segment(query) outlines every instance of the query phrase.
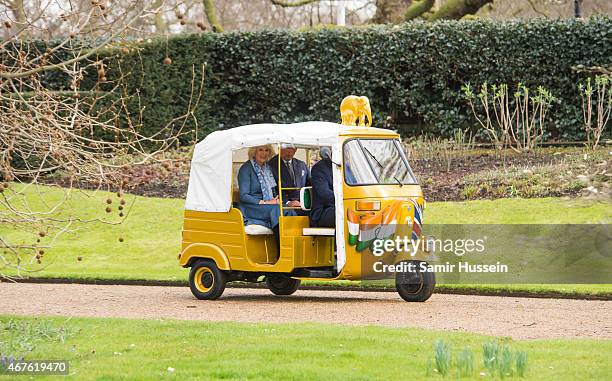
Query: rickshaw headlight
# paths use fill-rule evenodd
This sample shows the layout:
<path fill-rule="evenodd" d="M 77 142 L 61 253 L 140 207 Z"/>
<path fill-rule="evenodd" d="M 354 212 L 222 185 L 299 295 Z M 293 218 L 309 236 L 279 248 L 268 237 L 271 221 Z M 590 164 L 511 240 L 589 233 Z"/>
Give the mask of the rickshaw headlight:
<path fill-rule="evenodd" d="M 357 201 L 356 204 L 356 210 L 359 211 L 375 211 L 380 210 L 381 206 L 381 205 L 380 201 Z"/>

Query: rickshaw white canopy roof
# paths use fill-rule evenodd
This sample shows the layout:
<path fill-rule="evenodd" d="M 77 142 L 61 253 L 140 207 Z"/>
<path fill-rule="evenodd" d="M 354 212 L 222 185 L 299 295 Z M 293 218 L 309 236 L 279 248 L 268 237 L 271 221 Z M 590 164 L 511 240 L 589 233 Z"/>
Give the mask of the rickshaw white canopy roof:
<path fill-rule="evenodd" d="M 191 163 L 190 175 L 185 209 L 189 210 L 211 212 L 227 212 L 231 209 L 232 177 L 232 152 L 240 149 L 268 144 L 291 143 L 298 145 L 321 146 L 332 146 L 332 155 L 339 141 L 338 137 L 341 132 L 352 127 L 321 121 L 289 124 L 260 124 L 248 125 L 220 131 L 213 132 L 196 145 Z"/>

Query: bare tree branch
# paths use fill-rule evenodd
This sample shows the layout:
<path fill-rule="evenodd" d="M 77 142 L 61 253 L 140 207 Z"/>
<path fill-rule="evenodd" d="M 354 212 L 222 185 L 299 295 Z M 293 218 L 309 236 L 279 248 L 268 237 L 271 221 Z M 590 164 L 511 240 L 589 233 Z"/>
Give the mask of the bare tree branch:
<path fill-rule="evenodd" d="M 535 12 L 545 17 L 548 17 L 548 15 L 544 12 L 540 10 L 536 7 L 535 2 L 534 0 L 527 0 L 527 1 L 533 10 Z"/>
<path fill-rule="evenodd" d="M 122 49 L 106 50 L 121 37 L 123 32 L 143 18 L 153 16 L 155 12 L 143 5 L 141 0 L 130 0 L 121 18 L 106 17 L 108 8 L 99 1 L 87 5 L 86 9 L 75 9 L 66 19 L 73 34 L 57 44 L 47 47 L 13 38 L 4 41 L 0 46 L 0 232 L 0 278 L 6 268 L 21 272 L 39 269 L 45 253 L 60 235 L 77 230 L 83 223 L 98 222 L 119 224 L 127 217 L 130 207 L 123 194 L 135 168 L 151 162 L 165 159 L 166 151 L 177 146 L 178 139 L 185 135 L 188 121 L 197 128 L 195 111 L 202 96 L 205 66 L 192 68 L 192 80 L 187 111 L 157 126 L 154 133 L 143 134 L 143 109 L 140 105 L 139 89 L 131 90 L 135 73 L 125 72 L 121 62 Z M 117 191 L 118 201 L 108 200 L 100 217 L 79 216 L 80 208 L 69 207 L 74 194 L 92 188 Z M 20 36 L 31 35 L 40 27 L 40 18 L 50 16 L 44 11 L 33 16 L 28 13 L 25 25 L 26 31 Z M 62 91 L 63 85 L 50 85 L 48 71 L 65 81 L 70 89 Z M 47 0 L 53 5 L 46 12 L 62 12 L 63 0 Z M 84 89 L 80 83 L 86 76 L 98 74 Z M 48 197 L 49 188 L 40 184 L 51 185 L 55 192 Z M 89 47 L 84 41 L 100 41 Z"/>
<path fill-rule="evenodd" d="M 270 0 L 272 4 L 277 5 L 283 7 L 297 7 L 313 3 L 320 1 L 318 0 L 300 0 L 292 1 L 274 0 Z"/>
<path fill-rule="evenodd" d="M 577 66 L 572 66 L 571 69 L 577 72 L 582 72 L 594 74 L 612 75 L 612 66 L 607 67 L 601 66 L 594 66 L 586 67 L 583 65 L 575 65 Z"/>

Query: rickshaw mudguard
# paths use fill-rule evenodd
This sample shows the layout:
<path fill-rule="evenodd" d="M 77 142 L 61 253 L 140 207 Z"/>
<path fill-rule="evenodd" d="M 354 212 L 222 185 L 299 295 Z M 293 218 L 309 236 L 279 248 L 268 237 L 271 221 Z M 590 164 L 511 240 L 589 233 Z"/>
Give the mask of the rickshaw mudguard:
<path fill-rule="evenodd" d="M 213 259 L 220 270 L 230 270 L 230 263 L 224 251 L 219 246 L 209 243 L 192 243 L 185 248 L 181 253 L 179 262 L 182 267 L 187 267 L 193 258 Z"/>

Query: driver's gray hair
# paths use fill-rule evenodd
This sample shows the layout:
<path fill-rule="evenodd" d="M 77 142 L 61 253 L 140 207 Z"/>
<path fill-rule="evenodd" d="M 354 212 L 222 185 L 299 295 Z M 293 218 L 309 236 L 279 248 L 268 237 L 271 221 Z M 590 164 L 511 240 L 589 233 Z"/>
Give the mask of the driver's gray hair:
<path fill-rule="evenodd" d="M 331 148 L 329 147 L 321 147 L 319 151 L 319 156 L 320 154 L 321 159 L 326 159 L 331 160 Z"/>

